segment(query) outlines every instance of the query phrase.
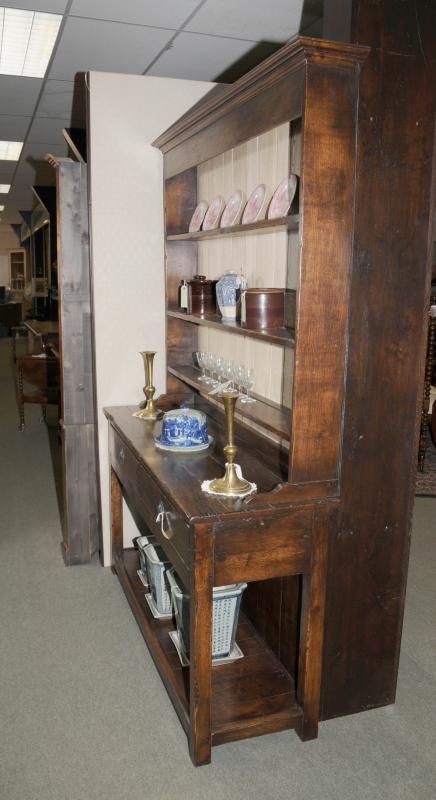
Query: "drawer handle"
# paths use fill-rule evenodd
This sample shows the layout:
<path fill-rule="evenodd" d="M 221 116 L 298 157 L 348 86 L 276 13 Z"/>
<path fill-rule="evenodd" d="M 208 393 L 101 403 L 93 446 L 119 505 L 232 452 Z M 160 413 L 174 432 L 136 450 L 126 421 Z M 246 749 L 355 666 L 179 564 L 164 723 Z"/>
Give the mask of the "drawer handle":
<path fill-rule="evenodd" d="M 123 449 L 121 447 L 121 450 L 119 452 L 119 460 L 122 462 L 120 463 L 124 463 L 125 459 L 125 454 Z"/>
<path fill-rule="evenodd" d="M 167 539 L 171 539 L 173 535 L 173 531 L 171 530 L 170 517 L 170 512 L 167 512 L 164 507 L 161 501 L 158 506 L 158 513 L 156 519 L 156 523 L 160 523 L 161 531 L 162 535 Z"/>

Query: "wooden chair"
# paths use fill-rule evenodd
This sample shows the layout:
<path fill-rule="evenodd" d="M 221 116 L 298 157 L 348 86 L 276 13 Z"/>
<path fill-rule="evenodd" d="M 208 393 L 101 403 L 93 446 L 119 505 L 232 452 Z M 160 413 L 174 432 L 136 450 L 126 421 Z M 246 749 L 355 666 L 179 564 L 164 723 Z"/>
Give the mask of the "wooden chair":
<path fill-rule="evenodd" d="M 33 403 L 40 404 L 42 408 L 41 422 L 46 422 L 46 405 L 56 404 L 60 407 L 60 382 L 59 359 L 48 352 L 43 357 L 27 355 L 16 358 L 16 397 L 19 414 L 19 430 L 23 431 L 25 427 L 24 403 Z M 30 383 L 37 390 L 31 391 L 24 390 L 24 382 Z"/>
<path fill-rule="evenodd" d="M 16 364 L 17 358 L 17 343 L 20 338 L 25 337 L 27 340 L 28 334 L 27 330 L 22 324 L 11 327 L 12 341 L 12 351 L 13 363 Z"/>
<path fill-rule="evenodd" d="M 427 346 L 424 391 L 420 433 L 418 460 L 418 468 L 420 472 L 424 471 L 425 460 L 428 443 L 428 436 L 430 428 L 430 419 L 429 415 L 430 407 L 430 397 L 431 387 L 434 380 L 434 374 L 436 366 L 436 297 L 432 292 L 429 320 L 428 341 Z M 435 422 L 436 416 L 435 408 L 433 409 L 431 425 L 432 437 L 435 442 L 435 432 L 436 426 Z"/>

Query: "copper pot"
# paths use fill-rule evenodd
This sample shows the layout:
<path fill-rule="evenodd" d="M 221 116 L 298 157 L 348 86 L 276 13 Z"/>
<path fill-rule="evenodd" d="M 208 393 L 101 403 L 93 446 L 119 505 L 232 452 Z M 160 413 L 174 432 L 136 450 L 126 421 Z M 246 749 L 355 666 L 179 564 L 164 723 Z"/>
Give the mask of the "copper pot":
<path fill-rule="evenodd" d="M 243 294 L 243 308 L 245 304 L 245 322 L 248 328 L 256 329 L 271 329 L 284 327 L 284 300 L 285 290 L 274 288 L 249 288 Z"/>

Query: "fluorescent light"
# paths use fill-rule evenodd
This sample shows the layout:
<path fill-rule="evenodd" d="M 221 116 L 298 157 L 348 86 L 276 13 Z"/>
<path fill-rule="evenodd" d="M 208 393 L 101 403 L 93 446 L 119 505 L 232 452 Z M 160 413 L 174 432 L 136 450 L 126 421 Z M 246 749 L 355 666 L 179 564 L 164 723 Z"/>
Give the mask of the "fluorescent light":
<path fill-rule="evenodd" d="M 0 205 L 0 212 L 4 211 L 5 206 L 4 205 Z"/>
<path fill-rule="evenodd" d="M 14 75 L 30 77 L 44 77 L 52 52 L 62 18 L 61 15 L 10 8 L 0 7 L 0 74 Z"/>
<path fill-rule="evenodd" d="M 17 142 L 1 141 L 0 139 L 0 160 L 18 161 L 20 156 L 23 145 L 23 142 Z"/>
<path fill-rule="evenodd" d="M 11 185 L 9 184 L 0 184 L 0 194 L 7 193 L 8 193 L 11 187 Z"/>

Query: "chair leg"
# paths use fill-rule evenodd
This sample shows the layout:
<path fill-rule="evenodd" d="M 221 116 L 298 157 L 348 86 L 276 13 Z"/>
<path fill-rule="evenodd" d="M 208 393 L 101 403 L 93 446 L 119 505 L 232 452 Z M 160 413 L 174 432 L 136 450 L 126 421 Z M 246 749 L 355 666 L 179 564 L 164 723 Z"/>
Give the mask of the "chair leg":
<path fill-rule="evenodd" d="M 47 423 L 47 409 L 45 405 L 41 405 L 42 413 L 40 420 L 40 423 Z"/>
<path fill-rule="evenodd" d="M 21 433 L 25 428 L 24 405 L 23 398 L 23 376 L 22 371 L 20 368 L 18 371 L 17 380 L 18 384 L 17 391 L 17 402 L 19 414 L 19 427 L 18 429 Z"/>

